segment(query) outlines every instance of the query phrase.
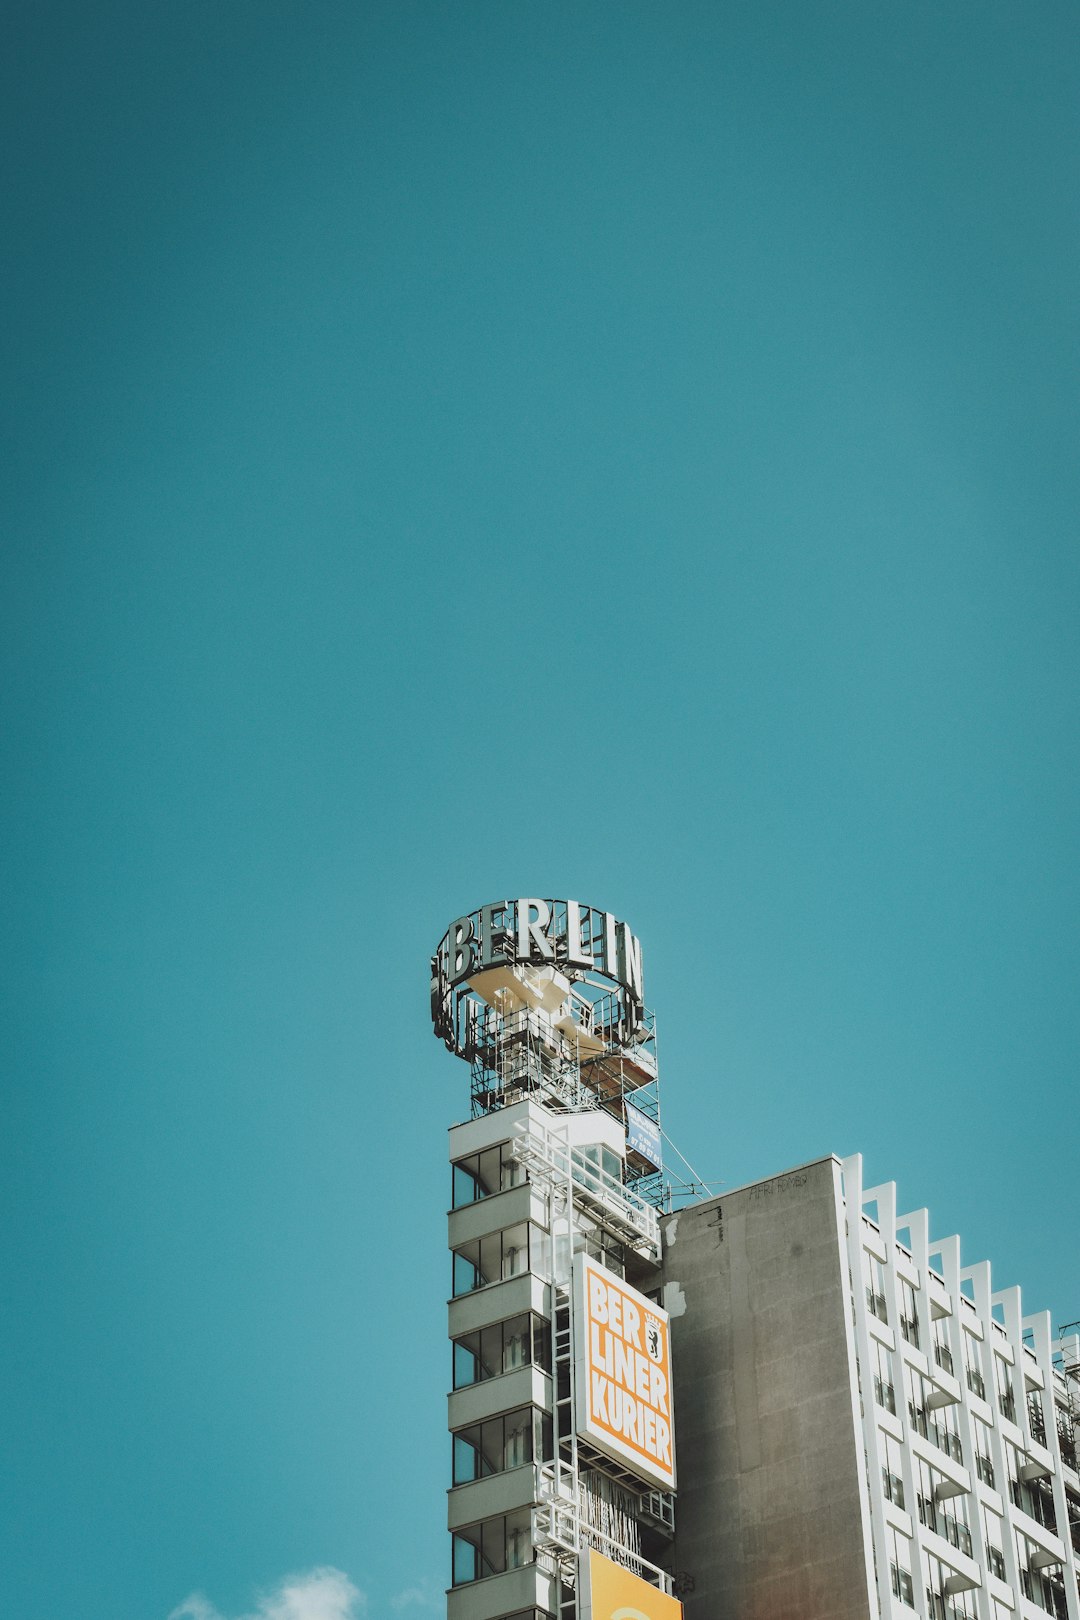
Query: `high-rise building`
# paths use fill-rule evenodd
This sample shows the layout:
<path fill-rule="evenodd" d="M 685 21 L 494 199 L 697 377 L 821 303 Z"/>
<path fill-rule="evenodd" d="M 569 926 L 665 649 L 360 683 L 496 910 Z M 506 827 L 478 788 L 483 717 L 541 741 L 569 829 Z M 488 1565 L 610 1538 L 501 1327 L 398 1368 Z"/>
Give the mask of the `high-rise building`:
<path fill-rule="evenodd" d="M 858 1156 L 819 1160 L 664 1217 L 664 1301 L 671 1313 L 676 1415 L 681 1441 L 677 1564 L 694 1591 L 686 1597 L 686 1620 L 1039 1620 L 1080 1620 L 1080 1476 L 1077 1472 L 1080 1351 L 1075 1329 L 1054 1335 L 1047 1313 L 1024 1314 L 1019 1287 L 993 1288 L 989 1262 L 965 1262 L 958 1236 L 934 1237 L 926 1208 L 899 1214 L 895 1182 L 866 1188 Z"/>
<path fill-rule="evenodd" d="M 628 928 L 609 913 L 570 901 L 524 899 L 482 908 L 452 925 L 432 961 L 432 1010 L 436 1031 L 471 1068 L 471 1118 L 450 1130 L 452 1286 L 448 1312 L 454 1382 L 448 1401 L 454 1465 L 448 1505 L 453 1557 L 448 1620 L 680 1620 L 670 1573 L 675 1471 L 668 1319 L 661 1306 L 659 1102 L 654 1022 L 642 1003 L 641 947 Z"/>
<path fill-rule="evenodd" d="M 472 1117 L 450 1129 L 452 1296 L 449 1302 L 452 1574 L 447 1620 L 905 1620 L 1080 1620 L 1080 1341 L 1077 1323 L 1054 1336 L 1048 1314 L 1025 1315 L 1018 1287 L 994 1288 L 988 1263 L 962 1260 L 959 1237 L 933 1238 L 927 1210 L 898 1213 L 895 1183 L 864 1187 L 861 1157 L 828 1157 L 675 1211 L 662 1163 L 655 1024 L 643 1004 L 641 946 L 614 915 L 570 901 L 523 899 L 484 907 L 453 924 L 431 962 L 434 1028 L 470 1068 Z"/>

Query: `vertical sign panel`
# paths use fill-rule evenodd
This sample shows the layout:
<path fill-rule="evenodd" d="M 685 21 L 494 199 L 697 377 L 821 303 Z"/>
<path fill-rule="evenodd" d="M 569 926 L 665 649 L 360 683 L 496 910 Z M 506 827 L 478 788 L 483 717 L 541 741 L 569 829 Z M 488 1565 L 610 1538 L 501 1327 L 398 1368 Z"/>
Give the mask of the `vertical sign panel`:
<path fill-rule="evenodd" d="M 584 1596 L 582 1620 L 682 1620 L 683 1608 L 679 1601 L 662 1593 L 654 1586 L 634 1575 L 624 1568 L 591 1549 L 581 1557 L 580 1582 Z"/>
<path fill-rule="evenodd" d="M 663 1490 L 675 1489 L 669 1327 L 668 1314 L 598 1263 L 580 1253 L 575 1259 L 575 1335 L 577 1430 L 603 1453 L 628 1466 L 641 1479 Z"/>
<path fill-rule="evenodd" d="M 627 1101 L 625 1107 L 627 1151 L 635 1154 L 658 1170 L 662 1170 L 663 1166 L 661 1137 L 659 1125 Z"/>

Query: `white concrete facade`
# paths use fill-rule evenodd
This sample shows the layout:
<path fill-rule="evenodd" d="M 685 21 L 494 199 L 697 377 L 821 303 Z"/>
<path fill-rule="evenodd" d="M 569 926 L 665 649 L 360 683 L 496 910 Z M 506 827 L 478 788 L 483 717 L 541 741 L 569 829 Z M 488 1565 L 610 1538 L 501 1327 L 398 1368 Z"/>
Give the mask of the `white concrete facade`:
<path fill-rule="evenodd" d="M 576 1620 L 576 1557 L 590 1544 L 669 1592 L 671 1583 L 653 1559 L 671 1542 L 671 1502 L 596 1454 L 585 1452 L 575 1433 L 570 1395 L 573 1342 L 571 1268 L 574 1254 L 586 1253 L 640 1289 L 659 1291 L 660 1232 L 657 1211 L 623 1184 L 626 1136 L 622 1124 L 600 1106 L 561 1113 L 530 1097 L 455 1126 L 448 1137 L 454 1188 L 447 1229 L 454 1276 L 448 1314 L 454 1373 L 447 1410 L 454 1451 L 453 1483 L 448 1493 L 448 1525 L 452 1538 L 452 1584 L 447 1593 L 447 1620 Z"/>
<path fill-rule="evenodd" d="M 1077 1471 L 1077 1340 L 1055 1347 L 1048 1313 L 1024 1314 L 1019 1287 L 994 1288 L 989 1263 L 964 1261 L 959 1236 L 933 1237 L 927 1210 L 898 1211 L 896 1183 L 864 1186 L 861 1155 L 842 1160 L 852 1326 L 861 1382 L 861 1420 L 866 1456 L 865 1496 L 882 1620 L 1040 1620 L 1047 1612 L 1062 1620 L 1080 1620 L 1080 1476 Z"/>

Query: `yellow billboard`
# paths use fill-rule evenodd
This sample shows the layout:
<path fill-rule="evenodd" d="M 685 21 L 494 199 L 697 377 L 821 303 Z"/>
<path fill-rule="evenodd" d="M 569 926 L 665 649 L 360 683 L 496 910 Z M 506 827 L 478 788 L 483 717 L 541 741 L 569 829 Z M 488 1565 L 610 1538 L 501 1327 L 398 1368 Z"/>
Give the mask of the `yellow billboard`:
<path fill-rule="evenodd" d="M 664 1490 L 675 1489 L 669 1330 L 668 1314 L 613 1273 L 581 1253 L 575 1257 L 575 1345 L 577 1369 L 577 1430 L 602 1452 L 630 1466 L 640 1478 Z"/>
<path fill-rule="evenodd" d="M 582 1555 L 579 1581 L 584 1601 L 581 1607 L 582 1620 L 682 1620 L 683 1610 L 681 1603 L 595 1551 L 591 1549 Z"/>

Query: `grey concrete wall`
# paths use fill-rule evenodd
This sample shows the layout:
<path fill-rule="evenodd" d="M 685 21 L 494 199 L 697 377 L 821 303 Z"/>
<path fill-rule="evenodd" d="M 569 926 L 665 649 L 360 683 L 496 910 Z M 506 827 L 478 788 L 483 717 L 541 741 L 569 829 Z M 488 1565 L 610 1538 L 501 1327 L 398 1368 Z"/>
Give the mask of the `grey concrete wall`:
<path fill-rule="evenodd" d="M 868 1620 L 877 1615 L 860 1483 L 864 1468 L 846 1281 L 838 1162 L 830 1157 L 665 1218 L 664 1303 L 671 1312 L 678 1494 L 674 1569 L 695 1583 L 684 1595 L 686 1620 Z"/>

